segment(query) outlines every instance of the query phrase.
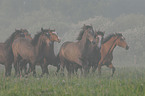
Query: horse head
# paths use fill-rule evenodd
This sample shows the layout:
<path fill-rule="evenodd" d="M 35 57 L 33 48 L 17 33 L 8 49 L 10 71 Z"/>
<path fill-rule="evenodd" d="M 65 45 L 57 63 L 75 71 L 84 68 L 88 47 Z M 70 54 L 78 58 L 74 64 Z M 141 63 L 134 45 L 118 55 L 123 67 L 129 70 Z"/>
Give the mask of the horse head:
<path fill-rule="evenodd" d="M 56 29 L 52 30 L 49 28 L 50 29 L 45 29 L 41 28 L 41 31 L 49 35 L 50 42 L 56 42 L 60 43 L 61 41 L 56 31 L 54 30 Z"/>
<path fill-rule="evenodd" d="M 101 44 L 102 44 L 105 32 L 106 31 L 102 32 L 104 31 L 98 31 L 100 30 L 96 31 L 95 32 L 96 41 L 98 44 L 97 43 L 98 48 L 101 48 Z"/>
<path fill-rule="evenodd" d="M 51 41 L 53 42 L 57 41 L 56 42 L 60 43 L 61 41 L 61 40 L 58 35 L 58 33 L 54 30 L 56 29 L 52 30 L 49 30 L 50 38 Z"/>
<path fill-rule="evenodd" d="M 82 30 L 79 35 L 77 39 L 77 40 L 81 40 L 83 37 L 90 41 L 91 43 L 95 44 L 96 42 L 95 38 L 95 34 L 92 26 L 88 25 L 84 25 L 82 28 Z"/>
<path fill-rule="evenodd" d="M 32 40 L 31 33 L 30 35 L 27 29 L 21 29 L 21 34 L 24 34 L 24 37 L 29 40 Z"/>
<path fill-rule="evenodd" d="M 115 34 L 118 38 L 116 41 L 116 45 L 118 45 L 118 46 L 126 49 L 127 51 L 129 48 L 129 47 L 125 39 L 121 33 L 115 33 Z"/>

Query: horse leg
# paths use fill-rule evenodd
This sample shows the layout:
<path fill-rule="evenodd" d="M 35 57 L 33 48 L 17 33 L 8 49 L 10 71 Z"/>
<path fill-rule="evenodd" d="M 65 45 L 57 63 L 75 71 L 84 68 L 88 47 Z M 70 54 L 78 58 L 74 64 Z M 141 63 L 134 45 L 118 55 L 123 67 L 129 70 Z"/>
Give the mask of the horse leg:
<path fill-rule="evenodd" d="M 24 71 L 24 74 L 27 74 L 27 62 L 26 61 L 23 67 Z"/>
<path fill-rule="evenodd" d="M 111 64 L 113 63 L 109 64 L 109 66 L 108 67 L 112 69 L 112 75 L 111 76 L 113 77 L 115 71 L 115 67 Z"/>
<path fill-rule="evenodd" d="M 36 72 L 35 68 L 36 62 L 34 58 L 31 58 L 30 62 L 29 66 L 30 65 L 29 69 L 29 73 L 30 71 L 33 72 L 33 76 L 36 77 Z"/>
<path fill-rule="evenodd" d="M 98 65 L 96 63 L 93 67 L 92 65 L 92 73 L 95 73 L 96 70 Z"/>
<path fill-rule="evenodd" d="M 65 61 L 64 59 L 60 59 L 60 67 L 62 76 L 64 76 L 64 73 Z"/>
<path fill-rule="evenodd" d="M 7 63 L 5 66 L 5 75 L 6 77 L 11 75 L 12 64 L 11 63 Z"/>
<path fill-rule="evenodd" d="M 60 65 L 57 65 L 56 75 L 58 73 L 60 69 Z"/>
<path fill-rule="evenodd" d="M 31 69 L 33 73 L 33 76 L 36 77 L 36 75 L 35 64 L 32 64 Z"/>
<path fill-rule="evenodd" d="M 98 72 L 100 76 L 101 74 L 101 64 L 99 64 L 98 67 Z"/>
<path fill-rule="evenodd" d="M 15 75 L 16 77 L 18 74 L 18 69 L 19 71 L 18 64 L 17 60 L 18 62 L 17 57 L 14 57 L 14 63 Z"/>
<path fill-rule="evenodd" d="M 42 74 L 41 72 L 41 76 L 42 78 L 45 73 L 44 64 L 39 65 L 41 66 Z"/>
<path fill-rule="evenodd" d="M 46 59 L 44 59 L 44 64 L 45 72 L 47 75 L 48 77 L 49 73 L 48 68 L 48 63 Z"/>
<path fill-rule="evenodd" d="M 88 75 L 89 71 L 89 66 L 88 65 L 84 65 L 84 76 L 86 77 Z"/>

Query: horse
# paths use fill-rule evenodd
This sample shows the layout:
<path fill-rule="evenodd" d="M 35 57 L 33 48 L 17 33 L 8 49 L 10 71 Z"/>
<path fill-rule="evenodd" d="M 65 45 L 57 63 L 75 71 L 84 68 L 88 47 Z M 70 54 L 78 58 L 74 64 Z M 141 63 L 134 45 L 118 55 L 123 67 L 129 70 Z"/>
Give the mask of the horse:
<path fill-rule="evenodd" d="M 36 64 L 39 65 L 40 65 L 42 70 L 42 72 L 41 76 L 43 76 L 46 72 L 47 76 L 49 74 L 48 71 L 48 67 L 46 67 L 50 64 L 53 65 L 57 67 L 57 73 L 59 69 L 60 68 L 58 63 L 60 62 L 58 60 L 54 53 L 54 42 L 56 42 L 60 43 L 61 40 L 60 39 L 58 36 L 59 35 L 55 32 L 55 28 L 54 30 L 46 29 L 41 28 L 41 31 L 45 32 L 50 34 L 49 39 L 49 44 L 45 44 L 47 45 L 42 49 L 43 56 L 42 60 L 38 61 L 40 62 Z M 28 63 L 25 59 L 23 62 L 22 60 L 20 66 L 21 74 L 23 69 L 24 69 L 25 75 L 27 73 L 26 69 L 27 71 L 27 63 Z"/>
<path fill-rule="evenodd" d="M 88 25 L 84 25 L 77 38 L 78 41 L 76 42 L 64 42 L 61 47 L 59 53 L 59 58 L 60 62 L 61 72 L 64 72 L 64 67 L 66 67 L 68 72 L 69 77 L 72 74 L 70 73 L 74 73 L 74 66 L 80 68 L 84 68 L 84 73 L 87 74 L 88 72 L 88 66 L 86 56 L 90 44 L 95 43 L 96 43 L 94 35 L 94 31 L 92 26 Z"/>
<path fill-rule="evenodd" d="M 12 44 L 14 40 L 20 37 L 30 38 L 29 37 L 29 35 L 27 30 L 25 29 L 19 29 L 21 30 L 15 29 L 15 33 L 14 31 L 9 38 L 3 43 L 0 43 L 0 63 L 3 65 L 5 65 L 5 76 L 10 76 L 11 75 L 11 71 L 13 60 L 13 59 Z"/>
<path fill-rule="evenodd" d="M 19 62 L 19 58 L 20 56 L 22 60 L 27 60 L 25 61 L 29 62 L 30 67 L 32 72 L 33 72 L 33 76 L 36 76 L 35 66 L 38 61 L 42 58 L 42 52 L 41 54 L 42 48 L 46 45 L 44 44 L 48 44 L 49 42 L 49 38 L 50 34 L 48 33 L 46 33 L 42 31 L 40 32 L 38 32 L 34 37 L 32 40 L 29 40 L 25 38 L 19 38 L 14 41 L 12 45 L 12 49 L 14 57 L 14 64 L 15 68 L 17 68 L 16 72 L 14 73 L 17 75 L 18 75 L 19 69 L 19 65 L 16 63 Z"/>
<path fill-rule="evenodd" d="M 86 56 L 87 54 L 88 59 L 87 57 L 89 67 L 88 65 L 88 72 L 92 66 L 94 69 L 94 66 L 97 66 L 99 61 L 100 61 L 101 57 L 101 52 L 100 54 L 101 45 L 104 37 L 104 33 L 106 33 L 101 31 L 97 30 L 99 31 L 95 31 L 95 37 L 96 43 L 94 44 L 90 44 L 89 47 L 89 51 L 88 49 Z M 74 68 L 77 75 L 77 73 L 78 69 L 75 65 Z M 81 73 L 82 75 L 82 70 L 80 67 Z M 94 73 L 94 70 L 93 71 Z"/>
<path fill-rule="evenodd" d="M 125 40 L 125 39 L 121 33 L 113 33 L 115 34 L 110 34 L 106 37 L 104 38 L 101 48 L 101 59 L 98 64 L 98 71 L 100 76 L 101 74 L 101 66 L 105 65 L 110 68 L 112 69 L 112 75 L 110 76 L 113 76 L 115 71 L 115 68 L 112 63 L 113 57 L 113 51 L 116 46 L 118 46 L 126 49 L 127 51 L 129 48 L 129 47 Z M 97 68 L 96 66 L 94 70 Z"/>
<path fill-rule="evenodd" d="M 44 57 L 40 62 L 44 63 L 42 64 L 40 64 L 42 69 L 42 73 L 41 76 L 43 76 L 46 72 L 47 76 L 49 74 L 48 69 L 48 67 L 46 67 L 50 64 L 57 67 L 57 73 L 59 69 L 59 63 L 58 65 L 59 62 L 57 58 L 54 53 L 54 42 L 56 42 L 60 43 L 61 42 L 60 37 L 59 39 L 57 32 L 56 34 L 55 30 L 45 29 L 45 31 L 42 27 L 41 30 L 42 30 L 49 33 L 50 34 L 49 39 L 49 44 L 46 45 L 43 50 L 43 57 Z"/>
<path fill-rule="evenodd" d="M 95 44 L 91 44 L 89 47 L 88 54 L 87 53 L 88 57 L 88 60 L 89 66 L 93 68 L 92 71 L 93 73 L 95 71 L 94 67 L 97 66 L 101 58 L 101 51 L 100 53 L 101 45 L 104 37 L 104 33 L 106 32 L 98 31 L 97 30 L 96 34 L 95 38 L 96 36 L 96 42 L 99 42 Z"/>

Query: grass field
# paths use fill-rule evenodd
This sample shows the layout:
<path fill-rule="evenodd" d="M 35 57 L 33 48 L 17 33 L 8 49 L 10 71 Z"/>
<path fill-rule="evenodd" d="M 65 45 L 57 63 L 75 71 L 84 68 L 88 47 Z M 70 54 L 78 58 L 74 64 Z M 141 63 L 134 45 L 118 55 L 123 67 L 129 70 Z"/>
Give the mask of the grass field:
<path fill-rule="evenodd" d="M 66 76 L 64 77 L 53 75 L 54 71 L 51 67 L 50 74 L 51 75 L 47 78 L 45 75 L 43 78 L 35 78 L 31 76 L 27 78 L 18 78 L 14 77 L 14 72 L 11 77 L 4 78 L 3 73 L 3 71 L 0 71 L 0 96 L 145 96 L 145 67 L 117 67 L 116 70 L 114 77 L 110 77 L 111 73 L 111 70 L 104 67 L 102 70 L 102 76 L 100 77 L 98 76 L 96 71 L 95 75 L 90 74 L 86 77 L 82 77 L 72 76 L 71 79 Z M 40 74 L 40 70 L 38 70 L 37 73 Z"/>

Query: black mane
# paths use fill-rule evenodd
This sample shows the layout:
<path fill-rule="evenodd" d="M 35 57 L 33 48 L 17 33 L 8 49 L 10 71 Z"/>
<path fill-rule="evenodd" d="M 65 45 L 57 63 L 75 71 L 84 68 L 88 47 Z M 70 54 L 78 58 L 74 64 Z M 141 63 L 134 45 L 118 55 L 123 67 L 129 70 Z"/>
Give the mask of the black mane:
<path fill-rule="evenodd" d="M 93 27 L 89 25 L 84 25 L 82 28 L 82 29 L 79 34 L 76 40 L 81 40 L 85 30 L 89 29 L 87 28 L 92 28 L 93 30 Z"/>
<path fill-rule="evenodd" d="M 37 32 L 39 33 L 35 34 L 34 38 L 32 40 L 32 44 L 35 46 L 36 45 L 38 41 L 40 36 L 42 36 L 40 35 L 44 33 L 42 32 Z"/>
<path fill-rule="evenodd" d="M 21 30 L 17 30 L 5 41 L 6 47 L 6 48 L 10 48 L 8 47 L 12 46 L 12 44 L 14 40 L 16 35 L 21 34 L 22 31 Z"/>
<path fill-rule="evenodd" d="M 112 33 L 114 34 L 110 34 L 104 38 L 102 44 L 106 43 L 106 42 L 112 38 L 114 36 L 122 36 L 122 34 L 120 33 Z"/>
<path fill-rule="evenodd" d="M 100 31 L 98 31 L 97 30 L 96 35 L 100 35 L 104 36 L 104 32 Z"/>

